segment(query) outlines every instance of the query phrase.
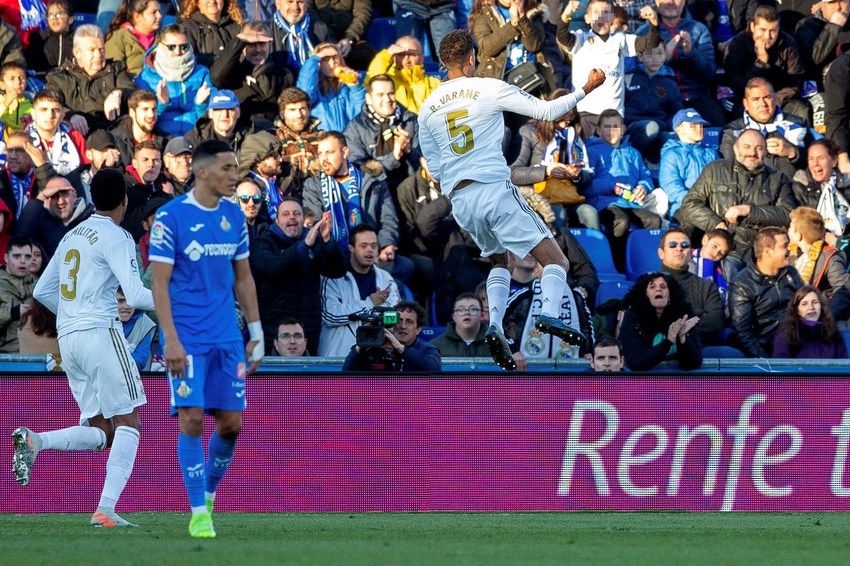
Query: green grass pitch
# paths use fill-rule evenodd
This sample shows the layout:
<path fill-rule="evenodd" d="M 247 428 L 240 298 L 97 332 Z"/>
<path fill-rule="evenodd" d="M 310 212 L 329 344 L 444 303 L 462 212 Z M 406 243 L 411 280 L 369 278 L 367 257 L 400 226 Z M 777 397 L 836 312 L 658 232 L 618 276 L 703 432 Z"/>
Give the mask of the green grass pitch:
<path fill-rule="evenodd" d="M 88 515 L 66 514 L 22 515 L 0 514 L 0 564 L 27 566 L 124 565 L 164 566 L 197 564 L 235 566 L 290 564 L 334 564 L 357 565 L 406 564 L 537 565 L 541 564 L 682 565 L 846 565 L 850 560 L 850 513 L 637 513 L 571 512 L 567 513 L 477 513 L 260 514 L 218 513 L 214 516 L 218 537 L 211 540 L 193 540 L 187 534 L 188 515 L 177 513 L 127 513 L 125 517 L 140 524 L 138 529 L 99 529 L 88 526 Z"/>

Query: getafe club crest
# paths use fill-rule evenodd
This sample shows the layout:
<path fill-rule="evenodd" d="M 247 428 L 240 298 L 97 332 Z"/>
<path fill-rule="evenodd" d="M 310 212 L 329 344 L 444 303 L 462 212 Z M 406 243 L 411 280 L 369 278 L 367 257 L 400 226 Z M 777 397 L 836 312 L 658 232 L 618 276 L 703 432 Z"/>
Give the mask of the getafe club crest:
<path fill-rule="evenodd" d="M 221 229 L 225 232 L 227 232 L 231 229 L 231 225 L 225 216 L 222 216 L 220 221 L 220 225 Z"/>

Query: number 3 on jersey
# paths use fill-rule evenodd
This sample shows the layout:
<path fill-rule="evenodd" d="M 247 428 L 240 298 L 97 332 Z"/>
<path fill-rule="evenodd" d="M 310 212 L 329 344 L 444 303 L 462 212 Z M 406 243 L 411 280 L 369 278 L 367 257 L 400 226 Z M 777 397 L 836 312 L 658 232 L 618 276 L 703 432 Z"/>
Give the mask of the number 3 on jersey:
<path fill-rule="evenodd" d="M 75 249 L 70 249 L 66 254 L 64 258 L 63 264 L 68 267 L 67 277 L 69 281 L 63 282 L 60 287 L 60 294 L 64 300 L 73 301 L 76 297 L 76 292 L 77 276 L 80 265 L 80 255 L 79 251 Z"/>
<path fill-rule="evenodd" d="M 453 140 L 451 144 L 451 150 L 458 156 L 463 155 L 472 150 L 474 146 L 474 138 L 472 129 L 467 124 L 458 124 L 458 120 L 468 117 L 468 110 L 463 109 L 450 112 L 446 114 L 445 119 L 448 130 L 449 137 Z"/>

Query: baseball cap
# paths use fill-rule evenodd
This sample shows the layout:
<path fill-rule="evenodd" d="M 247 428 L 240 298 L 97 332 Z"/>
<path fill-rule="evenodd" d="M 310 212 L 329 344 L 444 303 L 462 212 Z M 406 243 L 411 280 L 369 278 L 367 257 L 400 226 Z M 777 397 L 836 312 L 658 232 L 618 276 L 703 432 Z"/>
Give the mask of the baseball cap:
<path fill-rule="evenodd" d="M 239 106 L 239 101 L 234 92 L 230 90 L 218 90 L 210 99 L 209 109 L 215 110 L 228 109 L 232 109 Z"/>
<path fill-rule="evenodd" d="M 177 155 L 185 153 L 193 153 L 193 145 L 183 136 L 179 136 L 170 140 L 165 147 L 164 154 Z"/>
<path fill-rule="evenodd" d="M 700 114 L 694 109 L 682 109 L 675 114 L 672 121 L 673 130 L 683 123 L 700 124 L 706 125 L 710 123 L 702 118 Z"/>
<path fill-rule="evenodd" d="M 118 149 L 118 145 L 114 136 L 110 132 L 100 129 L 92 132 L 87 138 L 86 143 L 87 148 L 99 151 L 103 151 L 109 148 L 113 148 Z"/>

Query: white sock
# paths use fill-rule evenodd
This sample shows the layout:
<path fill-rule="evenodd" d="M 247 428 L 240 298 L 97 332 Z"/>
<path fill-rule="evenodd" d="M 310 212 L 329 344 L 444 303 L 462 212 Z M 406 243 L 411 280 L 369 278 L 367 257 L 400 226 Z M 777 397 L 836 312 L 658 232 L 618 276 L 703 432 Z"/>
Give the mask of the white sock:
<path fill-rule="evenodd" d="M 501 267 L 497 267 L 490 270 L 487 280 L 486 287 L 490 318 L 490 325 L 496 325 L 501 331 L 503 323 L 503 319 L 507 301 L 510 291 L 510 272 L 505 268 Z"/>
<path fill-rule="evenodd" d="M 103 508 L 114 509 L 118 499 L 123 491 L 132 472 L 139 445 L 140 435 L 138 430 L 128 426 L 120 426 L 115 429 L 115 433 L 106 466 L 106 476 L 98 507 Z"/>
<path fill-rule="evenodd" d="M 98 451 L 104 449 L 106 445 L 106 434 L 100 428 L 89 426 L 73 426 L 68 428 L 39 433 L 38 436 L 41 442 L 40 450 L 51 449 L 63 451 Z"/>
<path fill-rule="evenodd" d="M 541 314 L 550 316 L 554 318 L 560 318 L 560 307 L 567 287 L 566 278 L 566 271 L 559 264 L 549 264 L 543 268 L 540 282 L 541 286 L 542 304 L 542 310 Z"/>

